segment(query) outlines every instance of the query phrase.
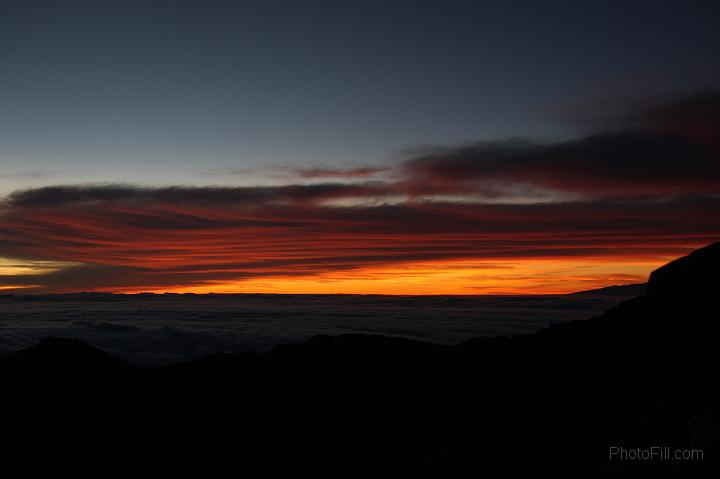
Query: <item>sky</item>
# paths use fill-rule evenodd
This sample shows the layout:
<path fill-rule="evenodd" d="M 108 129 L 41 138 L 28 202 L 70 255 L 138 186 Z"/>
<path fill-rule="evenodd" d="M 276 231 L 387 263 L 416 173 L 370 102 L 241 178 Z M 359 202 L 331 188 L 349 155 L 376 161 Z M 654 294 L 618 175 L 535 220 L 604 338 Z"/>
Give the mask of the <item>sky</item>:
<path fill-rule="evenodd" d="M 444 294 L 558 293 L 642 281 L 654 267 L 720 237 L 720 219 L 716 213 L 720 192 L 720 5 L 717 1 L 501 1 L 304 1 L 8 1 L 0 2 L 0 290 L 27 292 L 95 290 L 116 291 Z"/>

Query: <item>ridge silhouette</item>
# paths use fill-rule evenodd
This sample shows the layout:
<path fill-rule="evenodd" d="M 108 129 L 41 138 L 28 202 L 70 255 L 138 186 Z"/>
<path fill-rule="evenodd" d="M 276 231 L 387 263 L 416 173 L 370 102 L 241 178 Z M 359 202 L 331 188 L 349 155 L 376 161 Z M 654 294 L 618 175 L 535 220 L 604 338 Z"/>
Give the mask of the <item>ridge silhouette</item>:
<path fill-rule="evenodd" d="M 6 360 L 11 367 L 19 368 L 28 370 L 33 369 L 37 374 L 50 371 L 67 370 L 76 373 L 83 371 L 125 368 L 130 368 L 129 364 L 107 353 L 89 345 L 78 339 L 47 337 L 37 344 L 29 348 L 12 353 Z"/>
<path fill-rule="evenodd" d="M 91 473 L 103 477 L 126 477 L 130 475 L 226 477 L 279 477 L 311 475 L 318 477 L 460 477 L 483 476 L 499 466 L 506 477 L 551 474 L 555 477 L 719 477 L 717 411 L 720 404 L 718 339 L 720 335 L 720 243 L 714 243 L 651 273 L 646 294 L 624 302 L 598 317 L 556 325 L 532 334 L 513 337 L 471 339 L 456 347 L 432 345 L 406 339 L 373 335 L 317 336 L 303 343 L 277 346 L 269 353 L 227 353 L 161 368 L 136 368 L 79 341 L 51 338 L 0 361 L 3 392 L 0 404 L 7 413 L 0 441 L 0 470 L 7 474 Z M 702 461 L 621 461 L 608 459 L 610 446 L 628 448 L 663 446 L 680 449 L 703 447 Z"/>

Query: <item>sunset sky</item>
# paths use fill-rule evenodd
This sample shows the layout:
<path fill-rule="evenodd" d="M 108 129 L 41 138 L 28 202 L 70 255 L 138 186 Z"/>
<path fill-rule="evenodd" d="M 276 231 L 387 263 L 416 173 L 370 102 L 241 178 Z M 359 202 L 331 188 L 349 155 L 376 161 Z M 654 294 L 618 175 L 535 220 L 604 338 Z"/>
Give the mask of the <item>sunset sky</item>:
<path fill-rule="evenodd" d="M 720 3 L 714 0 L 656 2 L 480 1 L 73 1 L 11 1 L 0 2 L 0 292 L 27 293 L 98 291 L 445 294 L 561 293 L 642 281 L 659 264 L 720 238 Z"/>

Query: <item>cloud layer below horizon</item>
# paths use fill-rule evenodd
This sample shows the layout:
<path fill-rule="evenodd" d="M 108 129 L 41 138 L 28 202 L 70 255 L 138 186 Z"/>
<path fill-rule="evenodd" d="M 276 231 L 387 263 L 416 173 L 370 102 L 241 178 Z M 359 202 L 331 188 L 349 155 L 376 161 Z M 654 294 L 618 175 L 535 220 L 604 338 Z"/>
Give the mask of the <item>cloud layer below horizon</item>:
<path fill-rule="evenodd" d="M 459 146 L 416 149 L 398 164 L 348 168 L 304 168 L 285 173 L 290 181 L 281 186 L 205 187 L 184 186 L 152 188 L 135 185 L 62 185 L 15 191 L 0 203 L 0 273 L 0 288 L 24 288 L 28 291 L 168 291 L 383 292 L 429 293 L 514 292 L 543 292 L 640 280 L 651 267 L 720 237 L 720 94 L 707 92 L 633 113 L 584 136 L 551 144 L 518 139 L 481 142 Z"/>

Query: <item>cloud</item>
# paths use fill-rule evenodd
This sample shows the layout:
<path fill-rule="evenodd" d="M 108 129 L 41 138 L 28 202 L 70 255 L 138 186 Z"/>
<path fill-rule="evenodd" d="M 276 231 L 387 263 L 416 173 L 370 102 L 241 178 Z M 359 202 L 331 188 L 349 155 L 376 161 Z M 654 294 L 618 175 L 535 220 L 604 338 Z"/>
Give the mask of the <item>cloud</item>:
<path fill-rule="evenodd" d="M 300 177 L 303 178 L 365 178 L 389 171 L 389 167 L 358 167 L 354 168 L 301 168 L 292 170 Z"/>
<path fill-rule="evenodd" d="M 626 123 L 638 128 L 650 129 L 671 134 L 680 134 L 687 137 L 698 139 L 716 146 L 720 140 L 720 92 L 709 90 L 673 100 L 648 104 L 634 112 L 630 112 L 618 119 L 618 123 Z"/>
<path fill-rule="evenodd" d="M 80 264 L 43 275 L 16 275 L 0 279 L 5 284 L 43 285 L 49 289 L 90 289 L 157 288 L 218 282 L 270 276 L 310 276 L 327 272 L 421 261 L 472 259 L 503 259 L 664 254 L 686 252 L 688 244 L 698 245 L 720 237 L 719 198 L 701 198 L 652 203 L 600 201 L 513 205 L 473 204 L 428 202 L 348 207 L 329 206 L 317 202 L 317 196 L 301 194 L 286 202 L 270 201 L 267 195 L 245 189 L 181 188 L 155 190 L 106 187 L 68 188 L 30 191 L 11 197 L 3 209 L 0 227 L 0 256 L 26 259 L 70 262 Z"/>
<path fill-rule="evenodd" d="M 341 297 L 330 295 L 321 297 L 260 295 L 243 296 L 225 295 L 171 295 L 98 297 L 77 295 L 57 297 L 38 296 L 30 298 L 0 298 L 3 315 L 3 326 L 0 330 L 0 356 L 31 346 L 48 336 L 77 338 L 137 365 L 158 366 L 229 351 L 267 351 L 277 344 L 300 342 L 318 334 L 333 335 L 352 333 L 399 335 L 417 340 L 454 345 L 473 337 L 527 333 L 557 322 L 592 317 L 615 305 L 617 298 L 574 296 L 567 297 L 475 298 L 401 297 L 390 300 L 371 296 Z"/>
<path fill-rule="evenodd" d="M 309 167 L 301 168 L 285 166 L 272 168 L 255 166 L 257 167 L 226 167 L 214 168 L 203 170 L 203 174 L 213 176 L 232 176 L 244 178 L 273 178 L 279 180 L 316 180 L 320 179 L 345 180 L 365 179 L 373 177 L 391 170 L 391 167 L 370 166 L 348 167 L 339 168 L 337 167 Z"/>
<path fill-rule="evenodd" d="M 264 277 L 311 277 L 325 273 L 430 261 L 491 260 L 596 257 L 669 257 L 720 238 L 720 158 L 714 143 L 720 135 L 717 96 L 707 95 L 642 109 L 600 132 L 574 139 L 549 144 L 523 140 L 501 140 L 454 147 L 426 148 L 391 169 L 377 168 L 296 170 L 300 176 L 354 181 L 247 187 L 185 187 L 148 188 L 130 185 L 77 185 L 45 187 L 14 192 L 0 204 L 0 257 L 69 263 L 73 265 L 44 274 L 8 275 L 0 278 L 0 285 L 36 286 L 46 290 L 169 288 L 177 286 L 206 285 Z M 383 171 L 385 180 L 368 181 L 367 177 Z"/>
<path fill-rule="evenodd" d="M 162 204 L 183 204 L 211 206 L 230 205 L 235 207 L 264 205 L 269 204 L 312 203 L 335 199 L 380 196 L 395 193 L 393 189 L 381 183 L 331 184 L 244 187 L 183 187 L 146 188 L 129 185 L 117 185 L 113 184 L 78 186 L 55 186 L 17 191 L 7 197 L 5 203 L 8 208 L 72 206 L 107 204 L 146 205 L 151 203 Z"/>
<path fill-rule="evenodd" d="M 720 95 L 710 93 L 666 104 L 648 107 L 615 121 L 612 128 L 574 139 L 550 143 L 541 143 L 524 140 L 510 140 L 482 142 L 451 148 L 429 148 L 419 151 L 402 165 L 403 174 L 416 194 L 424 194 L 429 184 L 436 191 L 487 192 L 504 192 L 514 185 L 585 197 L 632 197 L 712 193 L 720 193 Z"/>
<path fill-rule="evenodd" d="M 0 173 L 0 179 L 39 179 L 51 177 L 58 176 L 59 173 L 54 171 L 17 171 L 13 172 Z"/>

